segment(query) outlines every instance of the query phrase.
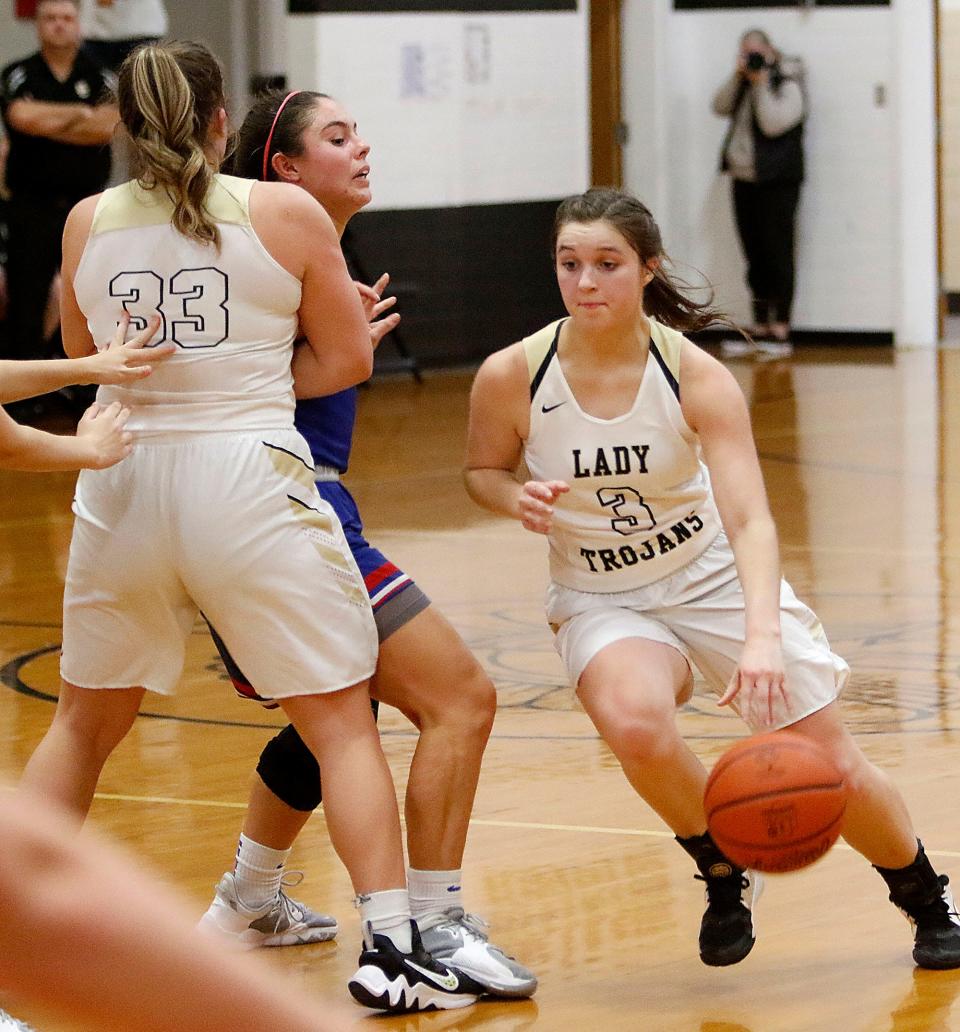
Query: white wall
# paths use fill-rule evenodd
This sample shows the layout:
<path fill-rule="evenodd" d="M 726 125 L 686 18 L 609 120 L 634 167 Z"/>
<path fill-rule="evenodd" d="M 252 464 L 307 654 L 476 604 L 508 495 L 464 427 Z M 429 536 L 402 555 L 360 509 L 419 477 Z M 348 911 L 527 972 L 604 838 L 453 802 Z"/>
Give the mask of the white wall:
<path fill-rule="evenodd" d="M 631 134 L 625 157 L 626 186 L 651 200 L 673 257 L 703 271 L 717 287 L 719 303 L 746 321 L 749 311 L 742 261 L 732 219 L 728 181 L 715 170 L 727 122 L 710 114 L 711 93 L 732 67 L 739 35 L 753 25 L 765 29 L 781 49 L 805 59 L 811 108 L 805 135 L 808 172 L 799 213 L 798 286 L 794 318 L 798 328 L 896 331 L 898 344 L 932 345 L 936 328 L 932 19 L 917 0 L 895 0 L 892 7 L 778 9 L 676 13 L 669 0 L 624 0 L 624 107 Z"/>
<path fill-rule="evenodd" d="M 960 292 L 960 0 L 943 0 L 941 4 L 940 27 L 941 125 L 941 186 L 943 194 L 943 289 L 953 293 Z"/>
<path fill-rule="evenodd" d="M 263 35 L 263 26 L 259 26 L 257 17 L 268 4 L 282 3 L 282 0 L 203 0 L 202 4 L 189 0 L 167 0 L 171 38 L 202 40 L 214 50 L 222 61 L 234 110 L 242 114 L 248 101 L 246 89 L 249 67 L 256 57 L 257 37 Z M 15 19 L 12 0 L 0 0 L 0 67 L 36 51 L 37 43 L 33 20 Z"/>
<path fill-rule="evenodd" d="M 0 7 L 0 68 L 37 50 L 38 48 L 33 20 L 22 20 L 14 17 L 14 2 L 1 2 Z"/>
<path fill-rule="evenodd" d="M 784 50 L 801 55 L 807 64 L 811 109 L 806 135 L 808 170 L 799 217 L 799 268 L 795 323 L 801 329 L 895 330 L 898 343 L 928 345 L 934 342 L 936 309 L 932 10 L 919 0 L 894 0 L 891 7 L 675 12 L 670 0 L 624 0 L 624 110 L 631 136 L 625 151 L 625 184 L 651 203 L 673 257 L 703 271 L 718 285 L 718 302 L 746 320 L 749 305 L 725 181 L 715 170 L 725 124 L 709 112 L 710 94 L 731 65 L 738 37 L 745 27 L 761 24 Z M 553 198 L 583 189 L 589 178 L 587 2 L 576 12 L 538 14 L 285 16 L 285 47 L 274 24 L 263 63 L 258 60 L 256 38 L 261 6 L 250 0 L 207 0 L 202 5 L 171 0 L 172 35 L 205 37 L 225 59 L 238 113 L 244 109 L 246 75 L 259 64 L 275 64 L 273 53 L 286 53 L 290 84 L 323 89 L 343 99 L 375 145 L 375 206 L 401 208 Z M 11 2 L 0 2 L 0 61 L 11 61 L 35 48 L 33 25 L 13 20 Z"/>
<path fill-rule="evenodd" d="M 576 12 L 525 14 L 296 15 L 288 18 L 288 77 L 291 87 L 320 89 L 339 98 L 357 119 L 361 132 L 374 142 L 374 206 L 394 209 L 551 199 L 585 189 L 589 178 L 588 56 L 586 3 Z"/>

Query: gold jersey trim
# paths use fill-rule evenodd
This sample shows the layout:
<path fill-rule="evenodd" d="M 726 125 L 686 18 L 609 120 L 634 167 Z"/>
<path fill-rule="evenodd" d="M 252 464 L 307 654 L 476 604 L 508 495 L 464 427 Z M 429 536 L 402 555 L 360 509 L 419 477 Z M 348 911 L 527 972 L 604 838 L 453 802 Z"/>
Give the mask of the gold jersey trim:
<path fill-rule="evenodd" d="M 173 203 L 163 189 L 146 190 L 135 179 L 103 191 L 98 201 L 89 236 L 114 230 L 140 228 L 169 224 L 174 208 Z M 206 209 L 213 221 L 219 224 L 249 225 L 249 197 L 255 181 L 217 174 L 205 202 Z"/>

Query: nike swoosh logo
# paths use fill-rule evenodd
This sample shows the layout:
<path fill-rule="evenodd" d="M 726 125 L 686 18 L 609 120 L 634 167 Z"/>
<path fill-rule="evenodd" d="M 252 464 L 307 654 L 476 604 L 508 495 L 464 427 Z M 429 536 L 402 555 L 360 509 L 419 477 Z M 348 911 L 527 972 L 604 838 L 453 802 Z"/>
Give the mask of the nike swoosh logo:
<path fill-rule="evenodd" d="M 457 977 L 451 973 L 445 976 L 439 975 L 435 972 L 425 969 L 408 959 L 406 961 L 407 966 L 415 970 L 431 982 L 451 992 L 456 991 L 459 987 L 459 981 Z"/>
<path fill-rule="evenodd" d="M 561 406 L 566 403 L 563 401 L 550 406 L 542 405 L 541 409 L 542 413 L 548 413 Z"/>

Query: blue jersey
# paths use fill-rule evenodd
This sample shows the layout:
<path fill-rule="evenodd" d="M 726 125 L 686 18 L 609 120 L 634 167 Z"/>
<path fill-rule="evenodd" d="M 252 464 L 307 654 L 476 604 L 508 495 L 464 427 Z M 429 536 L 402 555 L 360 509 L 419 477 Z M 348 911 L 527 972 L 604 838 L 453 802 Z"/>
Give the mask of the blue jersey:
<path fill-rule="evenodd" d="M 357 409 L 357 388 L 350 388 L 334 395 L 297 401 L 294 424 L 307 441 L 316 466 L 338 469 L 341 474 L 347 470 Z M 320 495 L 332 505 L 342 525 L 349 545 L 366 584 L 374 611 L 412 584 L 412 580 L 365 540 L 361 517 L 354 499 L 345 485 L 338 481 L 328 482 L 321 480 L 316 484 Z"/>
<path fill-rule="evenodd" d="M 296 405 L 294 420 L 296 427 L 306 440 L 316 465 L 337 470 L 344 474 L 348 467 L 357 407 L 357 388 L 352 387 L 335 394 L 324 397 L 299 400 Z"/>

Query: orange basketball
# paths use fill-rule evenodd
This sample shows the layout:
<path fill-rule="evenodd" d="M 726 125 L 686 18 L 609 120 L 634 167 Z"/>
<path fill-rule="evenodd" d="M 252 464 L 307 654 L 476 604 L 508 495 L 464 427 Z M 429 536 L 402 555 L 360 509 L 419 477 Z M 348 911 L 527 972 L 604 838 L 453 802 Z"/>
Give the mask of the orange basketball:
<path fill-rule="evenodd" d="M 833 845 L 839 835 L 846 804 L 846 784 L 828 755 L 814 742 L 796 733 L 780 731 L 749 738 L 733 746 L 723 754 L 708 777 L 704 801 L 709 830 L 715 842 L 730 860 L 743 867 L 770 873 L 782 873 L 805 867 L 820 858 Z"/>

